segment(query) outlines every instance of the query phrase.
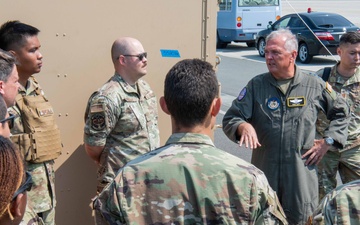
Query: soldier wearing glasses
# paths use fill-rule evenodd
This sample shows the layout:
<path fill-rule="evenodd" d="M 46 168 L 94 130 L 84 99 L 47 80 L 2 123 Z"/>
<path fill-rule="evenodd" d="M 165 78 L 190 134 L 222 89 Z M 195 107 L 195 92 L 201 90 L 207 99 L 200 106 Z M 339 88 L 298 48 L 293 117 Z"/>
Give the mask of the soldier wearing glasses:
<path fill-rule="evenodd" d="M 117 171 L 129 161 L 137 157 L 158 147 L 160 143 L 159 139 L 157 103 L 155 94 L 147 83 L 141 79 L 147 72 L 147 54 L 139 41 L 133 38 L 127 37 L 123 37 L 116 40 L 113 44 L 111 50 L 111 55 L 115 70 L 115 74 L 97 91 L 93 93 L 89 99 L 85 115 L 85 122 L 84 135 L 85 149 L 90 158 L 98 164 L 98 184 L 97 191 L 100 192 L 106 184 L 112 181 Z"/>

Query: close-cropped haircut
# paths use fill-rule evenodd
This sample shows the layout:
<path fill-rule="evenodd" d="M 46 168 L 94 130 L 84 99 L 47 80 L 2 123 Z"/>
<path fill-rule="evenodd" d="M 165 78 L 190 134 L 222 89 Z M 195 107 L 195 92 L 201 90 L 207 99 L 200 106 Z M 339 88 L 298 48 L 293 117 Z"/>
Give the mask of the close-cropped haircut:
<path fill-rule="evenodd" d="M 40 31 L 36 28 L 30 25 L 19 22 L 21 21 L 14 20 L 16 21 L 9 21 L 3 24 L 0 28 L 0 48 L 7 51 L 12 50 L 19 48 L 21 48 L 26 42 L 26 38 L 38 35 Z"/>
<path fill-rule="evenodd" d="M 346 33 L 341 36 L 339 45 L 341 46 L 341 45 L 349 43 L 350 44 L 355 44 L 360 43 L 360 33 L 358 32 L 348 32 Z"/>
<path fill-rule="evenodd" d="M 13 55 L 7 52 L 0 49 L 0 81 L 8 82 L 7 81 L 16 64 L 16 60 L 14 56 L 13 58 Z"/>
<path fill-rule="evenodd" d="M 296 36 L 288 29 L 284 29 L 282 28 L 275 31 L 272 31 L 266 38 L 266 42 L 273 39 L 281 37 L 286 39 L 285 40 L 284 48 L 290 53 L 293 51 L 298 51 L 298 42 Z"/>
<path fill-rule="evenodd" d="M 7 107 L 4 99 L 3 98 L 3 97 L 0 93 L 0 120 L 4 120 L 7 114 Z"/>
<path fill-rule="evenodd" d="M 16 148 L 14 144 L 8 139 L 0 135 L 0 217 L 2 217 L 7 210 L 10 215 L 10 207 L 13 197 L 13 196 L 16 191 L 21 185 L 24 178 L 24 164 L 20 152 Z"/>
<path fill-rule="evenodd" d="M 185 127 L 192 127 L 203 123 L 209 112 L 212 102 L 218 95 L 219 90 L 218 83 L 215 72 L 212 65 L 210 63 L 197 59 L 186 59 L 179 62 L 170 69 L 165 78 L 164 97 L 167 107 L 171 115 L 177 123 Z"/>

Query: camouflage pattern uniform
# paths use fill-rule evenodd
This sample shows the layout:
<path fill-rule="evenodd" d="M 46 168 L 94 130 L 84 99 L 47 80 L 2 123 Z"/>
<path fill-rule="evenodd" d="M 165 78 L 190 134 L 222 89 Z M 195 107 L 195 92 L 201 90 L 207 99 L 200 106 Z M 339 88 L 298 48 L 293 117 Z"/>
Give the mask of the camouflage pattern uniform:
<path fill-rule="evenodd" d="M 51 225 L 55 224 L 55 208 L 56 204 L 55 187 L 55 182 L 54 161 L 50 160 L 42 163 L 33 163 L 26 161 L 26 168 L 31 174 L 33 181 L 33 185 L 31 190 L 27 193 L 28 203 L 33 210 L 37 213 L 41 215 L 46 225 Z M 33 77 L 28 78 L 28 86 L 26 90 L 21 84 L 18 92 L 25 95 L 30 96 L 36 95 L 36 88 L 40 88 L 39 84 L 35 82 Z M 19 134 L 24 133 L 24 128 L 20 116 L 14 120 L 14 126 L 11 130 L 11 134 Z M 19 109 L 16 105 L 8 109 L 9 113 L 16 114 L 20 115 L 21 114 Z M 43 96 L 45 94 L 42 92 Z"/>
<path fill-rule="evenodd" d="M 330 225 L 334 224 L 349 225 L 353 225 L 360 224 L 360 180 L 356 180 L 349 183 L 340 186 L 325 196 L 325 197 L 309 219 L 307 224 L 312 225 Z"/>
<path fill-rule="evenodd" d="M 92 146 L 105 146 L 100 158 L 100 166 L 98 172 L 98 191 L 101 191 L 104 186 L 113 180 L 118 169 L 122 167 L 129 161 L 147 152 L 160 146 L 158 124 L 158 116 L 156 96 L 147 83 L 143 80 L 138 80 L 135 86 L 129 85 L 122 79 L 120 75 L 116 74 L 90 97 L 85 117 L 86 121 L 84 132 L 84 142 Z"/>
<path fill-rule="evenodd" d="M 336 174 L 339 171 L 343 184 L 355 180 L 360 179 L 360 99 L 359 95 L 360 89 L 360 69 L 358 68 L 353 76 L 345 80 L 337 71 L 338 64 L 332 67 L 328 81 L 328 82 L 336 92 L 341 94 L 347 101 L 350 107 L 351 117 L 348 128 L 348 138 L 345 147 L 341 149 L 337 149 L 333 148 L 326 153 L 318 167 L 320 200 L 337 186 Z M 321 136 L 324 137 L 324 131 L 328 126 L 329 122 L 324 114 L 321 113 L 317 122 L 317 129 Z M 322 76 L 323 74 L 323 68 L 317 72 L 317 75 Z"/>
<path fill-rule="evenodd" d="M 279 224 L 287 224 L 284 213 L 278 201 L 276 194 L 270 187 L 264 174 L 254 166 L 241 159 L 216 148 L 210 138 L 204 134 L 182 133 L 176 133 L 171 136 L 165 146 L 141 156 L 130 162 L 121 169 L 113 182 L 107 186 L 94 202 L 97 225 L 108 224 L 114 225 L 127 224 L 139 225 L 144 224 Z"/>
<path fill-rule="evenodd" d="M 44 225 L 44 223 L 42 219 L 36 214 L 32 208 L 31 209 L 28 203 L 25 210 L 24 218 L 23 216 L 23 218 L 19 225 Z"/>

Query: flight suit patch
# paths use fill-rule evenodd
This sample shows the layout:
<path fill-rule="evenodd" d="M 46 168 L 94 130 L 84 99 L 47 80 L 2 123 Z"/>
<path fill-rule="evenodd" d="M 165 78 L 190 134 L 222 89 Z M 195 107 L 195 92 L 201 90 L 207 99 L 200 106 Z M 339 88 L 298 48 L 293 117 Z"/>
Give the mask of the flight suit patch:
<path fill-rule="evenodd" d="M 287 100 L 287 106 L 290 107 L 301 107 L 305 105 L 306 103 L 305 97 L 301 96 L 303 97 L 289 97 Z"/>
<path fill-rule="evenodd" d="M 240 101 L 244 98 L 247 92 L 247 90 L 245 86 L 240 92 L 239 95 L 237 99 Z"/>
<path fill-rule="evenodd" d="M 279 108 L 280 104 L 280 100 L 278 98 L 274 97 L 270 98 L 267 102 L 267 107 L 272 110 L 275 110 Z"/>

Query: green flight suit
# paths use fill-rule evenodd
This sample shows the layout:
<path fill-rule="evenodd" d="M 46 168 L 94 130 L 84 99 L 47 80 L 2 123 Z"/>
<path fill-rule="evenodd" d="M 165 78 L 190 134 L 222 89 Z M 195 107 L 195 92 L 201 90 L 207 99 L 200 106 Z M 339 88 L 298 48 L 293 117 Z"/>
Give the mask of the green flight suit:
<path fill-rule="evenodd" d="M 277 82 L 270 73 L 264 73 L 253 78 L 240 93 L 239 97 L 233 101 L 232 105 L 223 118 L 223 130 L 230 139 L 236 142 L 239 138 L 236 134 L 236 130 L 241 123 L 248 122 L 255 128 L 261 146 L 253 150 L 251 162 L 265 173 L 271 186 L 277 193 L 286 215 L 290 224 L 304 224 L 318 204 L 318 182 L 316 166 L 305 166 L 306 159 L 302 159 L 302 155 L 314 145 L 316 120 L 319 111 L 324 111 L 331 122 L 325 134 L 333 138 L 337 145 L 344 146 L 346 142 L 349 111 L 348 106 L 343 98 L 338 98 L 335 92 L 318 77 L 307 73 L 295 66 L 296 70 L 295 75 L 286 93 L 282 92 Z"/>

